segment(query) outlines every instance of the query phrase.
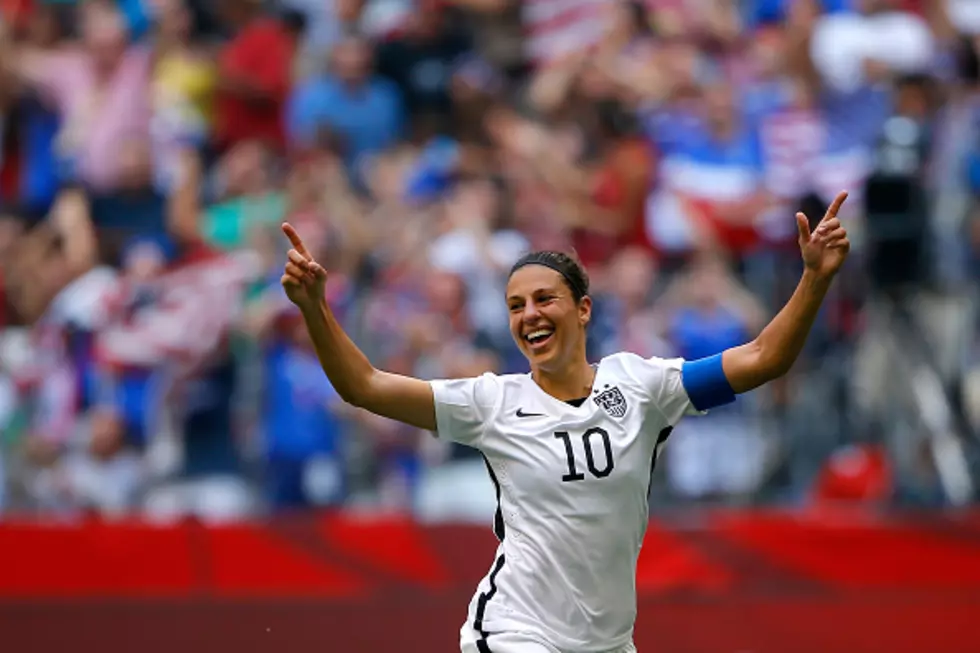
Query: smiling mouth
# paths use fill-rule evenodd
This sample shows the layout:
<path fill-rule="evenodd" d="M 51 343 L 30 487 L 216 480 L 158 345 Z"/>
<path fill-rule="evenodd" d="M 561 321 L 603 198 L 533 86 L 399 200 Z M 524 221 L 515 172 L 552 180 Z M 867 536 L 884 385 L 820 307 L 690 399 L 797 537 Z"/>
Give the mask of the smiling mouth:
<path fill-rule="evenodd" d="M 547 343 L 552 337 L 554 333 L 554 329 L 548 328 L 540 328 L 531 331 L 524 335 L 525 341 L 533 348 L 537 348 Z"/>

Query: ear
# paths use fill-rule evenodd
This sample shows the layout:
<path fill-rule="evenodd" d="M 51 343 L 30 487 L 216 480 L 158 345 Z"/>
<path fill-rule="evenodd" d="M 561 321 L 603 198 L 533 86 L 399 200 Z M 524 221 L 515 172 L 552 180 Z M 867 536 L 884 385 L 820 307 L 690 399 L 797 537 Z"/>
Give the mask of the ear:
<path fill-rule="evenodd" d="M 584 326 L 587 326 L 591 320 L 592 306 L 592 302 L 591 297 L 585 296 L 578 302 L 578 307 L 580 323 Z"/>

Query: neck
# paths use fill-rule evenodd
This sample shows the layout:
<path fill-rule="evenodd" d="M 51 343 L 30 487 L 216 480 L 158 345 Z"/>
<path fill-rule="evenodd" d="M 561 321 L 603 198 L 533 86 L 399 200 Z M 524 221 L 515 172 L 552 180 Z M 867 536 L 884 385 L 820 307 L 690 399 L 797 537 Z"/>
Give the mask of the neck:
<path fill-rule="evenodd" d="M 576 357 L 576 362 L 559 369 L 551 370 L 536 369 L 532 370 L 532 378 L 546 393 L 562 401 L 575 400 L 589 395 L 594 379 L 595 371 L 587 361 L 583 353 L 582 357 Z"/>

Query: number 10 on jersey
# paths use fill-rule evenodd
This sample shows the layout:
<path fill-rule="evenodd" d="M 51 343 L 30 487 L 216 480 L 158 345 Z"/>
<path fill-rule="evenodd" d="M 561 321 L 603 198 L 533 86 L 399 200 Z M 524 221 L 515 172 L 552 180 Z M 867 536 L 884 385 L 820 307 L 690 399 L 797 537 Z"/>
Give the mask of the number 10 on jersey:
<path fill-rule="evenodd" d="M 596 478 L 605 478 L 615 469 L 610 437 L 607 431 L 601 428 L 594 427 L 585 431 L 581 436 L 588 471 Z M 573 441 L 579 439 L 564 431 L 554 432 L 554 437 L 563 441 L 568 467 L 568 472 L 562 476 L 562 482 L 582 481 L 587 477 L 578 468 Z M 597 465 L 597 454 L 595 450 L 600 448 L 600 440 L 602 452 L 598 454 L 601 466 Z"/>

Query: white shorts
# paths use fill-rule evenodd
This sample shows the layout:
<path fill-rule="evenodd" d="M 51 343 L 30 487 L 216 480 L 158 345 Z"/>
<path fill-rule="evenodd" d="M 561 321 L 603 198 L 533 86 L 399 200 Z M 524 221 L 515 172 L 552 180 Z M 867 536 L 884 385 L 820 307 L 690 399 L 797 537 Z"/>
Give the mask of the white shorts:
<path fill-rule="evenodd" d="M 503 632 L 490 634 L 484 639 L 467 623 L 460 630 L 460 639 L 461 653 L 563 653 L 559 649 L 543 642 L 528 634 Z M 637 653 L 634 645 L 632 643 L 608 653 Z"/>

